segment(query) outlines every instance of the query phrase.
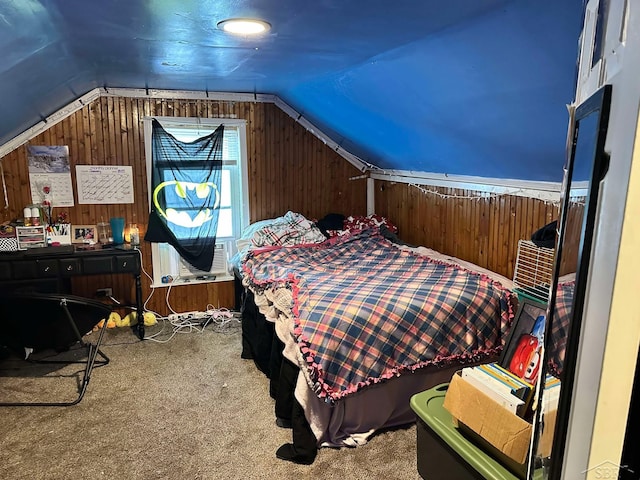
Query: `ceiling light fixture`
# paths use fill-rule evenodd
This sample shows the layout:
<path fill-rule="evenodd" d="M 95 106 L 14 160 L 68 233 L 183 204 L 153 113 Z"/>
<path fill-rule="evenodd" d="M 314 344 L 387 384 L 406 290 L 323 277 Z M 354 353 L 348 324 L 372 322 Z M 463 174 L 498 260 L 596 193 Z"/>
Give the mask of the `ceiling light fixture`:
<path fill-rule="evenodd" d="M 270 30 L 271 26 L 269 23 L 262 20 L 246 18 L 231 18 L 233 19 L 228 19 L 218 22 L 217 28 L 229 33 L 239 35 L 257 35 L 265 33 Z"/>

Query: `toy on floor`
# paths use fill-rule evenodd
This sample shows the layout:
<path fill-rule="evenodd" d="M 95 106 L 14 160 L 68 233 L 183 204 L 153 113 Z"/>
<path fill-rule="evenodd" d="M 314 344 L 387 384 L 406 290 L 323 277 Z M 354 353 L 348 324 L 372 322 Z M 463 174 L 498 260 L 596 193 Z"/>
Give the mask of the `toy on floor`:
<path fill-rule="evenodd" d="M 116 312 L 111 312 L 110 316 L 106 319 L 102 319 L 97 325 L 93 327 L 93 331 L 96 331 L 104 327 L 103 326 L 105 321 L 107 322 L 107 328 L 115 328 L 118 324 L 122 322 L 121 316 Z"/>
<path fill-rule="evenodd" d="M 151 312 L 145 312 L 143 316 L 143 321 L 145 326 L 152 326 L 157 324 L 157 320 L 155 314 Z M 132 326 L 137 324 L 137 312 L 134 311 L 126 315 L 123 320 L 124 326 Z"/>
<path fill-rule="evenodd" d="M 116 312 L 112 312 L 107 320 L 107 328 L 126 327 L 132 326 L 137 324 L 137 312 L 132 312 L 122 317 Z M 145 312 L 143 319 L 145 326 L 152 326 L 157 324 L 157 320 L 155 314 L 151 312 Z M 105 319 L 102 319 L 93 329 L 93 331 L 97 331 L 103 327 Z"/>

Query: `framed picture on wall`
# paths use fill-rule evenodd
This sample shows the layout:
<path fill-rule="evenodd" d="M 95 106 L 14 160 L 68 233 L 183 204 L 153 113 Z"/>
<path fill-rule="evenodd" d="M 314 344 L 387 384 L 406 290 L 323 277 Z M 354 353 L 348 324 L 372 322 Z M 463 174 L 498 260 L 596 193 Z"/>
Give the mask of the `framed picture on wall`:
<path fill-rule="evenodd" d="M 92 243 L 97 242 L 97 234 L 96 225 L 73 225 L 71 235 L 72 239 L 72 243 Z"/>

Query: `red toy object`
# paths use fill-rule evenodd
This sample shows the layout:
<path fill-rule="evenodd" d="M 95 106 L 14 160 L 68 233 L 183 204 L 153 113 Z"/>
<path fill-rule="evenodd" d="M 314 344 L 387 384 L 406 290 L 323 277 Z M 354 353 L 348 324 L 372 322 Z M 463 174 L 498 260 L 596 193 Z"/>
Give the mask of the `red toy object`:
<path fill-rule="evenodd" d="M 509 365 L 509 370 L 519 377 L 531 383 L 536 381 L 540 361 L 539 348 L 538 350 L 539 341 L 537 337 L 529 334 L 522 334 Z"/>

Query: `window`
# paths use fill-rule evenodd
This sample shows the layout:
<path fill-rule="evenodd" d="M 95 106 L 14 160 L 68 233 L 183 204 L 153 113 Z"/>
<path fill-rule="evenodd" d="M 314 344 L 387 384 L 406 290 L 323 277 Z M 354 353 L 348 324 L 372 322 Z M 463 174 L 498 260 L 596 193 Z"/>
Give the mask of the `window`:
<path fill-rule="evenodd" d="M 246 131 L 246 121 L 236 119 L 168 117 L 154 117 L 163 127 L 168 132 L 180 141 L 189 142 L 211 133 L 222 123 L 225 127 L 223 141 L 223 160 L 219 218 L 216 239 L 216 253 L 223 252 L 227 259 L 235 253 L 235 241 L 248 224 L 248 205 Z M 183 264 L 178 254 L 171 245 L 164 243 L 152 243 L 153 287 L 166 285 L 162 277 L 172 276 L 176 283 L 198 283 L 206 281 L 219 281 L 231 279 L 229 274 L 219 275 L 221 258 L 214 259 L 215 268 L 219 271 L 214 277 L 204 275 L 187 278 L 181 274 Z M 145 143 L 148 189 L 151 197 L 151 155 L 152 117 L 144 118 Z M 173 232 L 178 238 L 184 237 L 185 232 L 181 232 L 181 228 L 176 226 Z M 202 172 L 194 165 L 193 170 L 194 178 L 199 178 Z M 176 205 L 184 205 L 175 195 Z"/>

